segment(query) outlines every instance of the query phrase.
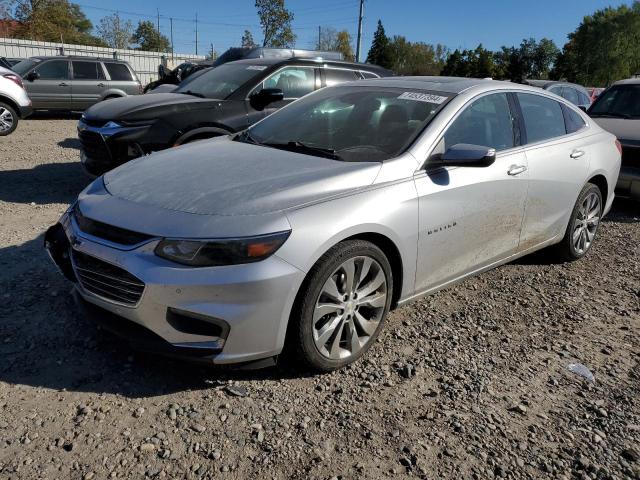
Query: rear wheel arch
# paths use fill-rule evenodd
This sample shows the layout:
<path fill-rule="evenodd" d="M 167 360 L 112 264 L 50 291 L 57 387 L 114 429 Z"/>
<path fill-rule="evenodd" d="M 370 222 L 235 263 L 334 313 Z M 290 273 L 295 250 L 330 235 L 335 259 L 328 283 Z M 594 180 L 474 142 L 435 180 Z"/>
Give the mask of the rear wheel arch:
<path fill-rule="evenodd" d="M 18 116 L 20 115 L 20 108 L 18 104 L 9 97 L 8 97 L 4 95 L 0 95 L 0 102 L 3 103 L 7 104 L 9 106 L 15 111 Z"/>
<path fill-rule="evenodd" d="M 601 174 L 597 174 L 589 179 L 586 183 L 591 183 L 597 186 L 601 193 L 603 201 L 605 205 L 608 199 L 608 195 L 609 189 L 607 180 L 605 176 Z"/>

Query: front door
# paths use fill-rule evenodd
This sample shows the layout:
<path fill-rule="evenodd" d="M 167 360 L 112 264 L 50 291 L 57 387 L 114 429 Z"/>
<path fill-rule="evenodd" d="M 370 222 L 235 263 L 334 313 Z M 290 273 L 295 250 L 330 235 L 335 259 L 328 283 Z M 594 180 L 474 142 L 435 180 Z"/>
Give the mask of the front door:
<path fill-rule="evenodd" d="M 506 93 L 482 95 L 470 103 L 448 127 L 438 147 L 443 151 L 457 144 L 470 144 L 496 148 L 497 154 L 495 162 L 487 167 L 454 167 L 430 169 L 427 162 L 426 169 L 414 176 L 419 199 L 419 217 L 418 260 L 416 280 L 416 291 L 421 292 L 442 285 L 508 257 L 517 251 L 527 193 L 528 177 L 526 156 L 514 133 L 515 123 Z"/>
<path fill-rule="evenodd" d="M 69 61 L 61 59 L 54 59 L 50 60 L 46 60 L 39 64 L 32 70 L 38 74 L 37 78 L 30 80 L 26 79 L 29 74 L 26 75 L 24 84 L 35 109 L 60 109 L 67 110 L 71 109 L 71 99 L 72 91 L 69 68 Z"/>

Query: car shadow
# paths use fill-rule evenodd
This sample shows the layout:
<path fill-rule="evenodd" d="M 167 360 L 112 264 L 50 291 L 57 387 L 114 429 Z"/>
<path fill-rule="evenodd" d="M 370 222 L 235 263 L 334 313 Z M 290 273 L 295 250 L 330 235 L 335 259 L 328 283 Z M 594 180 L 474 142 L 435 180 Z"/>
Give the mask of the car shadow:
<path fill-rule="evenodd" d="M 31 169 L 9 170 L 0 170 L 0 201 L 12 203 L 32 203 L 40 204 L 63 203 L 71 203 L 91 180 L 84 172 L 79 162 L 68 162 L 66 163 L 52 163 L 38 165 Z"/>
<path fill-rule="evenodd" d="M 80 314 L 71 296 L 72 284 L 59 274 L 43 249 L 43 233 L 24 244 L 0 248 L 0 296 L 5 306 L 0 313 L 0 381 L 12 385 L 26 385 L 41 388 L 82 392 L 113 393 L 132 398 L 151 397 L 189 390 L 209 389 L 229 380 L 241 381 L 295 378 L 307 377 L 313 374 L 290 363 L 260 370 L 238 370 L 191 363 L 136 351 L 125 342 L 106 331 L 100 329 L 89 319 Z"/>
<path fill-rule="evenodd" d="M 73 111 L 69 112 L 61 111 L 36 111 L 27 118 L 30 120 L 76 120 L 80 118 L 83 112 L 77 112 Z"/>
<path fill-rule="evenodd" d="M 57 145 L 63 148 L 67 148 L 71 149 L 80 150 L 81 148 L 81 144 L 79 139 L 77 138 L 67 138 L 57 143 Z"/>

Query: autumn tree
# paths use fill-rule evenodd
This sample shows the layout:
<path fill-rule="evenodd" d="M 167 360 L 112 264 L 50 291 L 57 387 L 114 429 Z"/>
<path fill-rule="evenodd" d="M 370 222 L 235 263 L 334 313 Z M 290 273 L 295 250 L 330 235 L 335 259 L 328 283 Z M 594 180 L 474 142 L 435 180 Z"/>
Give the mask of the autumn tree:
<path fill-rule="evenodd" d="M 117 12 L 113 14 L 105 17 L 100 20 L 100 24 L 97 29 L 98 35 L 109 47 L 119 49 L 125 49 L 129 48 L 132 41 L 133 31 L 133 26 L 131 21 L 122 19 Z"/>
<path fill-rule="evenodd" d="M 296 38 L 291 25 L 294 17 L 293 13 L 285 8 L 284 0 L 256 0 L 255 4 L 260 22 L 263 32 L 263 47 L 276 47 L 283 48 L 292 47 L 295 43 Z"/>
<path fill-rule="evenodd" d="M 352 46 L 352 40 L 351 36 L 347 30 L 338 31 L 331 27 L 323 27 L 320 31 L 320 35 L 316 47 L 317 50 L 328 51 L 333 51 L 341 53 L 343 58 L 348 61 L 354 61 L 355 57 Z"/>

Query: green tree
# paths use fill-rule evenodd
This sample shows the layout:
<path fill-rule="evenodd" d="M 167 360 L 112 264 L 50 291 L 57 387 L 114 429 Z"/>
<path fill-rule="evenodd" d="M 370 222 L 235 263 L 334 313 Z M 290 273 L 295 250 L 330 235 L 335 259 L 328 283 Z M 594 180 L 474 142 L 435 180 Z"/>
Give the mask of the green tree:
<path fill-rule="evenodd" d="M 122 19 L 117 12 L 111 15 L 104 17 L 100 20 L 100 24 L 97 30 L 100 37 L 110 48 L 124 49 L 129 48 L 132 41 L 133 31 L 133 26 L 131 21 Z"/>
<path fill-rule="evenodd" d="M 159 32 L 153 22 L 149 21 L 140 21 L 132 37 L 132 41 L 138 45 L 137 49 L 139 50 L 159 52 L 166 52 L 170 51 L 170 40 Z"/>
<path fill-rule="evenodd" d="M 457 49 L 449 55 L 441 72 L 441 75 L 445 76 L 464 77 L 469 77 L 470 66 L 466 56 L 466 51 L 461 51 Z"/>
<path fill-rule="evenodd" d="M 623 5 L 616 8 L 610 7 L 597 11 L 592 15 L 586 16 L 576 30 L 569 35 L 569 39 L 558 58 L 551 77 L 558 79 L 562 78 L 585 85 L 596 86 L 607 86 L 617 80 L 630 77 L 640 71 L 640 2 L 634 1 L 632 5 Z"/>
<path fill-rule="evenodd" d="M 285 8 L 284 0 L 256 0 L 255 4 L 260 22 L 263 32 L 263 46 L 268 47 L 292 47 L 295 43 L 296 37 L 292 30 L 291 25 L 294 17 L 293 13 Z"/>
<path fill-rule="evenodd" d="M 60 42 L 100 46 L 105 46 L 104 42 L 92 35 L 93 26 L 91 22 L 83 13 L 79 5 L 70 3 L 66 0 L 2 0 L 6 17 L 19 21 L 20 25 L 15 37 L 41 41 Z"/>
<path fill-rule="evenodd" d="M 389 69 L 393 68 L 393 60 L 391 51 L 389 47 L 390 43 L 389 39 L 386 35 L 385 30 L 380 19 L 378 21 L 377 28 L 373 38 L 372 45 L 367 56 L 367 62 L 373 64 Z"/>
<path fill-rule="evenodd" d="M 241 43 L 241 47 L 246 48 L 252 48 L 256 46 L 256 45 L 251 32 L 249 30 L 245 30 L 242 36 Z"/>
<path fill-rule="evenodd" d="M 389 48 L 393 62 L 392 70 L 399 75 L 439 75 L 444 65 L 444 62 L 441 50 L 437 52 L 437 49 L 442 49 L 441 44 L 436 47 L 422 42 L 411 42 L 402 36 L 394 36 L 389 44 Z"/>

